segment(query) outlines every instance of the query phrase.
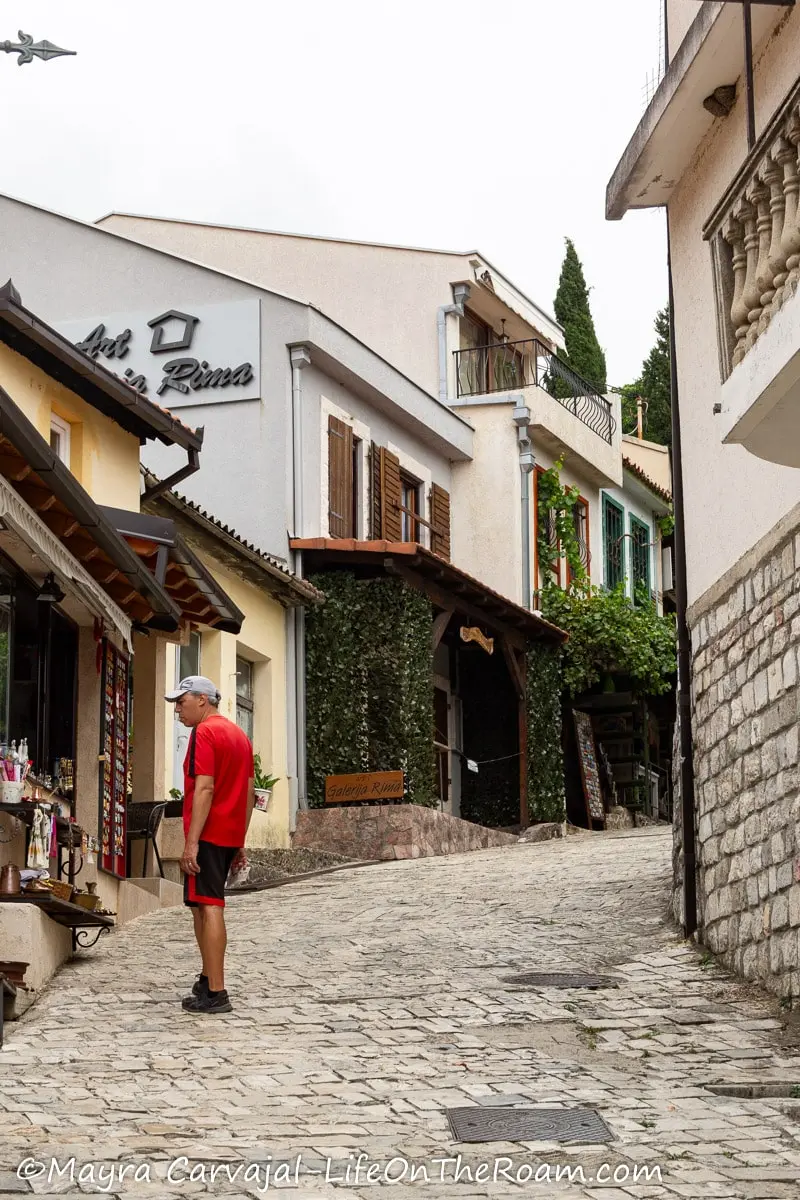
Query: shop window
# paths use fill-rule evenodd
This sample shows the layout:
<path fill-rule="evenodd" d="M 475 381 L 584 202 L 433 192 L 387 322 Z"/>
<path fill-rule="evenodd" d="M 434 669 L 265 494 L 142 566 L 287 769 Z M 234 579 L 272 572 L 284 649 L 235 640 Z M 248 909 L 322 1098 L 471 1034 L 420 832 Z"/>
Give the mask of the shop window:
<path fill-rule="evenodd" d="M 237 677 L 236 688 L 236 721 L 240 728 L 245 732 L 252 742 L 254 730 L 254 664 L 246 659 L 237 657 L 236 662 Z"/>
<path fill-rule="evenodd" d="M 71 434 L 71 428 L 69 423 L 56 415 L 52 413 L 50 424 L 50 446 L 60 460 L 69 468 L 70 464 Z"/>

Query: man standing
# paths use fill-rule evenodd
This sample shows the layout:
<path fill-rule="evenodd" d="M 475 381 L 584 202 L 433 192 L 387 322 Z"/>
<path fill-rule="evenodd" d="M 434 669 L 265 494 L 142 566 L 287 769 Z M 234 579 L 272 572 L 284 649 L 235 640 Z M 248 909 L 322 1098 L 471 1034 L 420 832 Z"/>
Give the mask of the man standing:
<path fill-rule="evenodd" d="M 224 984 L 224 960 L 227 938 L 224 916 L 224 887 L 231 866 L 244 857 L 242 850 L 254 805 L 254 763 L 252 746 L 244 731 L 217 711 L 221 696 L 215 684 L 207 677 L 193 676 L 181 680 L 176 690 L 164 697 L 175 705 L 179 721 L 192 730 L 184 763 L 183 823 L 186 843 L 180 865 L 184 875 L 184 903 L 192 909 L 195 933 L 202 960 L 202 971 L 191 992 L 181 1003 L 186 1011 L 197 1013 L 226 1013 L 233 1010 Z"/>

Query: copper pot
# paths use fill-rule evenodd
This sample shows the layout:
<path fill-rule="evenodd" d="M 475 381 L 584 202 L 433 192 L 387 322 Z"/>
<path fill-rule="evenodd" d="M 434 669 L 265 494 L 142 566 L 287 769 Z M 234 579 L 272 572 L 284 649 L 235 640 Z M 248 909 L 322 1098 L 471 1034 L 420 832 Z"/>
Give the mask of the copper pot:
<path fill-rule="evenodd" d="M 21 878 L 19 869 L 14 863 L 6 863 L 0 871 L 0 895 L 18 895 L 21 891 Z"/>

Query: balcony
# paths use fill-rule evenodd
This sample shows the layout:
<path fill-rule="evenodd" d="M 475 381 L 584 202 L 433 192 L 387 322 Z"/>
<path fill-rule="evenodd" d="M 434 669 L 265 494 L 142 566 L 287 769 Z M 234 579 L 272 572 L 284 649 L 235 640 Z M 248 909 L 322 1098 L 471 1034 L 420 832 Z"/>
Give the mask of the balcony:
<path fill-rule="evenodd" d="M 521 394 L 532 415 L 530 428 L 535 450 L 537 442 L 557 456 L 563 453 L 577 455 L 583 460 L 585 472 L 601 486 L 622 483 L 618 403 L 607 398 L 573 371 L 544 344 L 535 338 L 463 349 L 454 352 L 457 405 L 501 403 L 512 393 Z"/>
<path fill-rule="evenodd" d="M 800 212 L 798 206 L 800 184 L 800 85 L 798 81 L 763 133 L 703 230 L 712 250 L 722 382 L 720 404 L 723 443 L 742 445 L 757 457 L 783 465 L 800 467 Z"/>

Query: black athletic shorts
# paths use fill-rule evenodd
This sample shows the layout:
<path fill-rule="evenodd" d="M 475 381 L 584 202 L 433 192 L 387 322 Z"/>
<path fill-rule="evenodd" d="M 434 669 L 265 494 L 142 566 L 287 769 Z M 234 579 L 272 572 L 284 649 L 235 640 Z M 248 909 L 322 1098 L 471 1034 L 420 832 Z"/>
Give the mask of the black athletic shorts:
<path fill-rule="evenodd" d="M 224 893 L 225 885 L 230 868 L 240 848 L 221 846 L 200 840 L 197 859 L 200 870 L 198 874 L 188 874 L 184 876 L 184 904 L 193 908 L 205 904 L 220 906 L 225 904 Z"/>

